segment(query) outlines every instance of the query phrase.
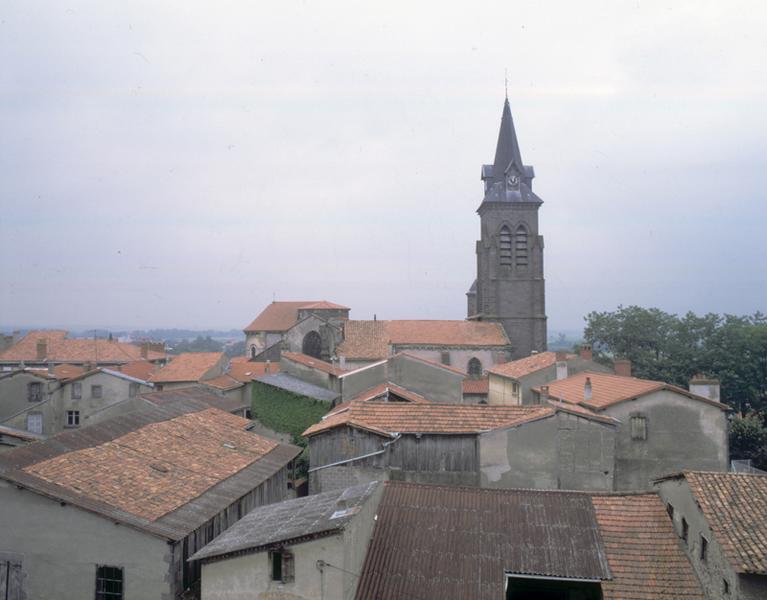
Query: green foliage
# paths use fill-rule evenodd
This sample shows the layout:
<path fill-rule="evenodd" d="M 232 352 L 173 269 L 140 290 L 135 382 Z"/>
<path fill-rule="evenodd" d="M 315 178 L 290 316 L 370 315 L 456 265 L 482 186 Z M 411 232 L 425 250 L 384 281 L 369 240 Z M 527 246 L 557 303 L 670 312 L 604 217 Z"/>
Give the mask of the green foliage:
<path fill-rule="evenodd" d="M 654 308 L 648 309 L 636 306 L 620 307 L 614 312 L 592 312 L 586 318 L 585 339 L 593 345 L 597 361 L 608 363 L 614 358 L 625 358 L 631 360 L 634 374 L 639 377 L 660 380 L 686 387 L 689 380 L 698 373 L 719 379 L 722 385 L 722 400 L 740 412 L 764 408 L 767 382 L 767 318 L 760 313 L 749 316 L 707 314 L 700 317 L 691 312 L 681 317 Z"/>
<path fill-rule="evenodd" d="M 741 419 L 735 419 L 731 422 L 729 434 L 731 459 L 751 459 L 753 466 L 760 469 L 767 470 L 767 428 L 759 416 L 753 414 Z"/>
<path fill-rule="evenodd" d="M 231 358 L 245 355 L 245 341 L 243 340 L 232 344 L 230 344 L 224 348 L 226 355 Z"/>
<path fill-rule="evenodd" d="M 223 348 L 223 344 L 213 339 L 209 336 L 203 337 L 198 335 L 195 339 L 191 340 L 184 339 L 174 343 L 171 352 L 174 354 L 179 354 L 185 352 L 221 352 Z"/>
<path fill-rule="evenodd" d="M 252 408 L 252 416 L 265 426 L 273 430 L 291 435 L 293 443 L 302 447 L 306 447 L 306 440 L 301 435 L 308 427 L 320 421 L 322 416 L 326 414 L 331 408 L 329 403 L 305 397 L 256 382 L 253 385 Z"/>

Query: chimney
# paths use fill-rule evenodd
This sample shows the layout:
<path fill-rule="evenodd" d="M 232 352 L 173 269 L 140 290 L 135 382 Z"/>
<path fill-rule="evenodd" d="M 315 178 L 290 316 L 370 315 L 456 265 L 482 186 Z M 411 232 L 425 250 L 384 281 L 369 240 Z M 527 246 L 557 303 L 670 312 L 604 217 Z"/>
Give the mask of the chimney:
<path fill-rule="evenodd" d="M 631 361 L 626 359 L 622 359 L 620 360 L 614 360 L 614 370 L 615 374 L 620 376 L 627 377 L 632 377 L 632 370 Z"/>
<path fill-rule="evenodd" d="M 556 365 L 556 379 L 559 380 L 566 379 L 568 376 L 568 364 L 566 360 L 557 360 Z"/>
<path fill-rule="evenodd" d="M 142 359 L 147 359 L 149 355 L 149 343 L 147 342 L 142 342 L 141 345 L 141 351 L 140 355 Z"/>
<path fill-rule="evenodd" d="M 720 402 L 720 381 L 716 379 L 708 379 L 702 374 L 696 374 L 689 382 L 689 391 L 692 393 L 714 401 Z"/>
<path fill-rule="evenodd" d="M 536 355 L 539 353 L 537 350 L 532 350 L 530 354 L 531 356 Z"/>
<path fill-rule="evenodd" d="M 541 403 L 545 403 L 549 398 L 549 386 L 547 385 L 542 385 L 540 388 L 540 401 Z"/>
<path fill-rule="evenodd" d="M 372 316 L 374 317 L 373 320 L 376 321 L 377 321 L 377 315 L 375 314 Z"/>
<path fill-rule="evenodd" d="M 54 366 L 55 368 L 54 362 L 48 362 L 47 369 L 48 373 L 52 375 L 54 374 Z"/>
<path fill-rule="evenodd" d="M 591 344 L 582 344 L 579 353 L 581 359 L 590 361 L 593 360 L 593 353 Z"/>
<path fill-rule="evenodd" d="M 591 377 L 587 377 L 584 386 L 584 400 L 589 402 L 592 398 L 592 384 L 590 378 Z"/>
<path fill-rule="evenodd" d="M 46 338 L 42 338 L 37 340 L 36 347 L 36 356 L 38 360 L 44 360 L 48 353 L 47 340 Z"/>
<path fill-rule="evenodd" d="M 270 360 L 267 359 L 264 369 L 264 374 L 266 375 L 270 374 L 270 368 L 271 364 Z"/>
<path fill-rule="evenodd" d="M 343 355 L 339 357 L 339 366 L 341 370 L 346 370 L 346 359 Z"/>

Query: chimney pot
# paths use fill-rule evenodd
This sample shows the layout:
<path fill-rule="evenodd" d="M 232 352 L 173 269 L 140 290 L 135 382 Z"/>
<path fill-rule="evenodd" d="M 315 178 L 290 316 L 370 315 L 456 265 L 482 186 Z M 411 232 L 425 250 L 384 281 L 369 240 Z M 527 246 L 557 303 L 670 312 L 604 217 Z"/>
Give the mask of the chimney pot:
<path fill-rule="evenodd" d="M 590 378 L 591 377 L 587 377 L 584 386 L 584 400 L 588 401 L 592 399 L 592 384 Z"/>
<path fill-rule="evenodd" d="M 626 359 L 621 359 L 619 360 L 614 360 L 614 370 L 615 374 L 620 376 L 627 377 L 632 377 L 632 368 L 631 361 Z"/>
<path fill-rule="evenodd" d="M 696 374 L 689 382 L 689 391 L 694 394 L 719 402 L 720 402 L 720 381 L 716 379 L 708 379 L 702 374 Z"/>

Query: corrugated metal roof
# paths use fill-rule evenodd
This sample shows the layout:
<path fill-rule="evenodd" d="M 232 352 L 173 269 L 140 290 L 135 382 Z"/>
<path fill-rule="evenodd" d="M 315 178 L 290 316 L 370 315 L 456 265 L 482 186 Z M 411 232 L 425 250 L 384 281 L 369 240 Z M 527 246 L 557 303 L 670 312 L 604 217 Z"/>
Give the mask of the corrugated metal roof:
<path fill-rule="evenodd" d="M 188 560 L 211 559 L 236 552 L 260 550 L 271 545 L 309 536 L 316 536 L 341 530 L 352 520 L 362 506 L 371 496 L 378 486 L 378 481 L 366 484 L 272 504 L 256 508 L 194 555 Z"/>
<path fill-rule="evenodd" d="M 189 398 L 160 405 L 151 405 L 140 411 L 76 430 L 64 432 L 45 441 L 31 444 L 0 455 L 0 478 L 6 479 L 43 495 L 63 501 L 122 523 L 171 540 L 181 539 L 235 501 L 257 487 L 282 468 L 300 453 L 301 449 L 291 445 L 281 444 L 229 477 L 225 478 L 181 506 L 155 520 L 128 512 L 99 499 L 41 478 L 23 469 L 69 452 L 90 448 L 107 443 L 150 424 L 163 422 L 187 414 L 211 409 L 208 403 Z"/>
<path fill-rule="evenodd" d="M 303 396 L 309 397 L 318 400 L 322 400 L 331 402 L 340 396 L 338 393 L 309 383 L 285 373 L 280 372 L 257 378 L 255 381 L 269 385 Z"/>
<path fill-rule="evenodd" d="M 521 575 L 589 580 L 606 580 L 612 577 L 589 494 L 573 492 L 523 490 L 500 490 L 387 482 L 378 511 L 378 518 L 361 576 L 356 597 L 362 599 L 424 598 L 444 600 L 463 598 L 503 598 L 506 572 Z"/>

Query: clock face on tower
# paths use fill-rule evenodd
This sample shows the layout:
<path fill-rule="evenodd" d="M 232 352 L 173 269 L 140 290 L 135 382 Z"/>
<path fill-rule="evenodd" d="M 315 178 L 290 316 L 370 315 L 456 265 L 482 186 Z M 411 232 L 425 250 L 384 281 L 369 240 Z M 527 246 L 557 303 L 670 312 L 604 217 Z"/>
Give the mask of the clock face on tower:
<path fill-rule="evenodd" d="M 508 187 L 514 187 L 518 186 L 519 182 L 519 178 L 515 175 L 511 175 L 508 179 Z"/>

